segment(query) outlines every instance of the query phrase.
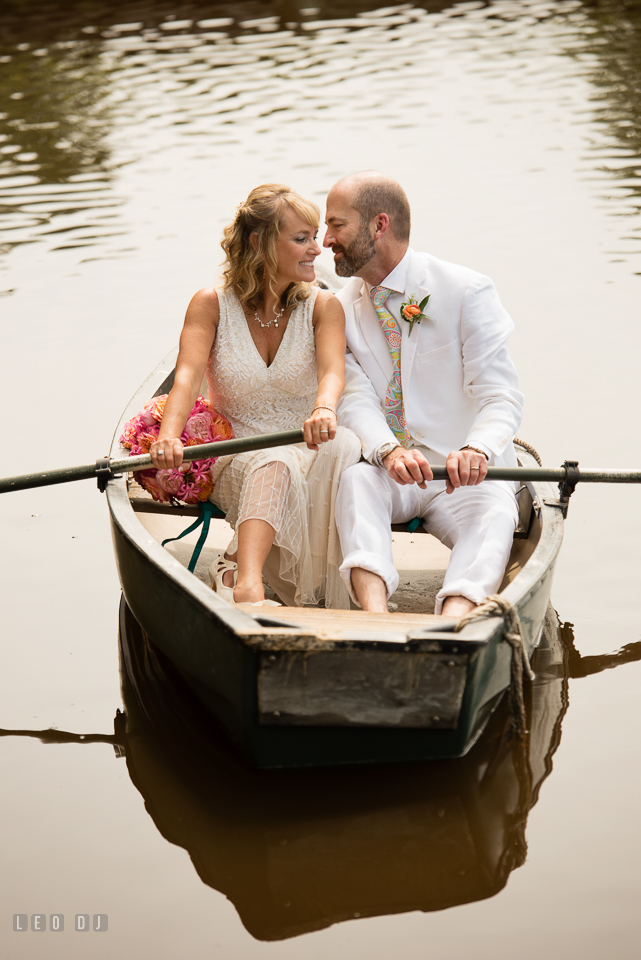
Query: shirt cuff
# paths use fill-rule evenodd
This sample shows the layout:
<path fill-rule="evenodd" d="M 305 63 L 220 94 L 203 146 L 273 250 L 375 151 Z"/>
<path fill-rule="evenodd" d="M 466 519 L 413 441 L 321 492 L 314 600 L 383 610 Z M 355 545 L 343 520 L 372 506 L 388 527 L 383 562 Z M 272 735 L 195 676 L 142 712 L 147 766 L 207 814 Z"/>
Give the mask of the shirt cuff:
<path fill-rule="evenodd" d="M 382 444 L 375 450 L 372 460 L 374 464 L 384 468 L 383 458 L 399 445 L 397 441 L 387 441 Z"/>

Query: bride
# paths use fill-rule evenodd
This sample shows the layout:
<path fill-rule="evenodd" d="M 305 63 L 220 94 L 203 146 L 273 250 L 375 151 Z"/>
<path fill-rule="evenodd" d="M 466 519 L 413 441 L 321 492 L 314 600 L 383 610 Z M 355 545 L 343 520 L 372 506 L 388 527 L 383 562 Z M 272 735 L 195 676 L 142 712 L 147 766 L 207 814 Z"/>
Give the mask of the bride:
<path fill-rule="evenodd" d="M 230 421 L 236 438 L 303 427 L 305 443 L 218 458 L 213 467 L 214 489 L 210 499 L 222 509 L 234 530 L 233 540 L 210 571 L 213 590 L 232 602 L 265 602 L 263 576 L 287 605 L 315 604 L 324 599 L 326 606 L 349 608 L 349 596 L 338 572 L 341 558 L 334 517 L 335 496 L 342 471 L 359 460 L 362 447 L 354 434 L 336 423 L 336 408 L 344 386 L 344 313 L 337 299 L 315 286 L 314 262 L 320 251 L 316 238 L 320 216 L 318 208 L 283 185 L 267 184 L 254 189 L 225 230 L 222 246 L 226 256 L 222 286 L 200 289 L 189 304 L 181 336 L 174 384 L 166 403 L 159 437 L 149 450 L 157 468 L 173 468 L 181 465 L 184 451 L 179 437 L 206 375 L 211 404 Z"/>

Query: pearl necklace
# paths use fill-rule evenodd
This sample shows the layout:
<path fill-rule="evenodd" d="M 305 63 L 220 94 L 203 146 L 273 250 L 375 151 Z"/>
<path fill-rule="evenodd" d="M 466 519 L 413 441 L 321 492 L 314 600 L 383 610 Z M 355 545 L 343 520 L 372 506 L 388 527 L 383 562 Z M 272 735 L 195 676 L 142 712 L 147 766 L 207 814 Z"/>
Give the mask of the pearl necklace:
<path fill-rule="evenodd" d="M 258 315 L 258 311 L 255 312 L 254 317 L 255 321 L 259 323 L 261 327 L 265 328 L 269 328 L 273 323 L 275 327 L 278 327 L 278 320 L 281 318 L 285 311 L 285 306 L 274 317 L 274 318 L 266 323 L 263 323 L 260 319 Z"/>

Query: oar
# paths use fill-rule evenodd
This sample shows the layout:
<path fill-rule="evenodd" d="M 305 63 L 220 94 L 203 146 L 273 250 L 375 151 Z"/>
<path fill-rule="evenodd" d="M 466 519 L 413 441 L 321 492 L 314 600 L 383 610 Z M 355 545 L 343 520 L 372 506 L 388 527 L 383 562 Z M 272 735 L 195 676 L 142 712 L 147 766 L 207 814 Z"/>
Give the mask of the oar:
<path fill-rule="evenodd" d="M 120 459 L 101 458 L 93 464 L 53 470 L 0 479 L 0 493 L 86 479 L 97 478 L 102 490 L 110 479 L 123 472 L 134 472 L 154 467 L 151 458 L 148 454 Z M 523 467 L 488 467 L 487 479 L 507 481 L 546 481 L 558 483 L 566 489 L 561 491 L 562 496 L 569 496 L 577 482 L 641 483 L 641 471 L 623 470 L 604 468 L 579 470 L 576 461 L 567 461 L 561 468 Z M 298 443 L 303 441 L 303 429 L 288 431 L 193 446 L 184 448 L 183 456 L 185 462 Z M 446 466 L 432 466 L 434 480 L 444 480 L 448 477 Z"/>
<path fill-rule="evenodd" d="M 579 470 L 578 462 L 566 460 L 563 466 L 559 468 L 525 467 L 488 467 L 486 479 L 502 481 L 515 480 L 519 482 L 526 481 L 544 481 L 557 482 L 559 487 L 559 500 L 545 502 L 550 505 L 560 508 L 563 518 L 567 517 L 570 498 L 578 482 L 602 483 L 641 483 L 641 471 L 624 470 L 605 468 Z M 434 479 L 447 480 L 447 468 L 435 465 L 432 469 Z"/>
<path fill-rule="evenodd" d="M 0 493 L 8 492 L 86 479 L 97 478 L 99 487 L 103 489 L 108 481 L 121 473 L 149 469 L 155 465 L 147 454 L 119 459 L 102 458 L 92 464 L 58 469 L 0 479 Z M 303 429 L 297 429 L 272 434 L 262 435 L 185 447 L 183 453 L 183 460 L 189 462 L 195 460 L 241 453 L 271 447 L 303 442 Z"/>
<path fill-rule="evenodd" d="M 641 483 L 641 470 L 634 471 L 605 468 L 599 468 L 583 470 L 576 469 L 576 476 L 572 477 L 571 471 L 564 466 L 560 468 L 523 467 L 489 467 L 487 471 L 487 479 L 492 480 L 511 481 L 546 481 L 562 483 L 569 479 L 574 479 L 574 482 L 607 483 Z M 433 479 L 438 480 L 447 480 L 447 469 L 442 466 L 432 466 Z"/>

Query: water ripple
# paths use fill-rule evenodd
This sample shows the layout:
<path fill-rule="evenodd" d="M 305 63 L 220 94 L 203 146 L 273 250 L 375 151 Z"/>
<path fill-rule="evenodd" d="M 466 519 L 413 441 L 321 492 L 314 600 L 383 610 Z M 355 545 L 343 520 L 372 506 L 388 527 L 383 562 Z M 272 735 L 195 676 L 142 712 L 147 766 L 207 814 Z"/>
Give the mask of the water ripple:
<path fill-rule="evenodd" d="M 340 17 L 328 5 L 309 9 L 306 14 L 248 15 L 207 17 L 204 9 L 190 8 L 190 18 L 170 19 L 153 14 L 112 23 L 74 25 L 46 43 L 23 37 L 0 48 L 0 194 L 0 221 L 4 252 L 17 245 L 37 241 L 56 251 L 57 235 L 64 233 L 70 245 L 95 245 L 97 256 L 114 254 L 113 239 L 128 232 L 126 198 L 118 194 L 118 169 L 175 148 L 198 158 L 204 150 L 231 164 L 239 141 L 246 144 L 267 137 L 264 149 L 283 150 L 298 137 L 297 123 L 312 117 L 317 125 L 331 125 L 338 139 L 343 125 L 360 129 L 372 123 L 396 137 L 401 130 L 421 140 L 437 131 L 441 91 L 458 88 L 467 77 L 467 92 L 455 95 L 456 113 L 470 124 L 507 124 L 542 111 L 561 123 L 560 111 L 589 127 L 583 175 L 599 197 L 607 196 L 612 214 L 637 217 L 641 204 L 640 79 L 641 15 L 610 0 L 595 4 L 566 0 L 526 2 L 476 0 L 428 9 L 410 3 L 367 10 L 345 4 Z M 641 227 L 632 221 L 622 245 L 637 248 Z M 95 229 L 96 213 L 109 207 L 110 229 Z"/>

